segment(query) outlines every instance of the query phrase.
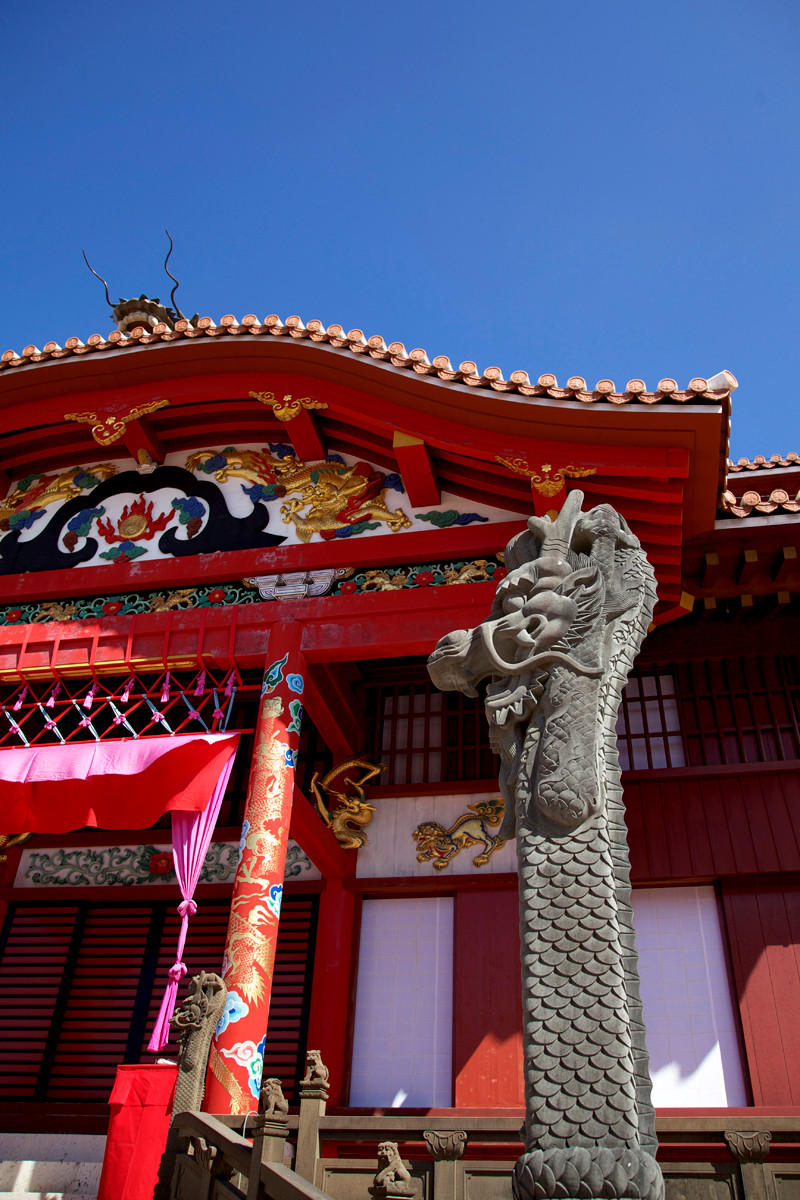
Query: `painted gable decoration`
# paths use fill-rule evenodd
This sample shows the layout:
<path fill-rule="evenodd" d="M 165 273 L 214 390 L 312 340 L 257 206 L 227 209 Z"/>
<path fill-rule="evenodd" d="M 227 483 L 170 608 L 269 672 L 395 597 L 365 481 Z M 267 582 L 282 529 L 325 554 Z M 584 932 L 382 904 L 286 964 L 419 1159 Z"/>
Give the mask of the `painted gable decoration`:
<path fill-rule="evenodd" d="M 162 466 L 145 475 L 135 470 L 119 471 L 96 485 L 88 495 L 78 495 L 57 507 L 48 520 L 23 527 L 10 519 L 7 533 L 0 539 L 0 574 L 49 570 L 81 565 L 131 561 L 144 556 L 152 558 L 174 557 L 225 550 L 252 549 L 279 545 L 287 539 L 283 536 L 264 532 L 270 520 L 270 511 L 261 504 L 250 505 L 249 515 L 232 515 L 218 486 L 179 466 Z"/>
<path fill-rule="evenodd" d="M 387 473 L 362 460 L 337 454 L 307 464 L 299 460 L 288 443 L 270 443 L 267 447 L 207 448 L 185 455 L 172 454 L 161 467 L 142 469 L 106 463 L 50 475 L 32 475 L 18 483 L 0 506 L 0 575 L 227 551 L 257 549 L 287 544 L 464 525 L 509 515 L 450 496 L 442 509 L 417 513 L 408 501 L 399 473 Z"/>

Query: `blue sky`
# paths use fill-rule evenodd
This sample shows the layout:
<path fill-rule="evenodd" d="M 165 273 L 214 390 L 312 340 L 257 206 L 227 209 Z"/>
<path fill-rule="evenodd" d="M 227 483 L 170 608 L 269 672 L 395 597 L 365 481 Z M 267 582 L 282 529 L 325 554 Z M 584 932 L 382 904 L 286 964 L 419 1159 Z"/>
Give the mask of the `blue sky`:
<path fill-rule="evenodd" d="M 728 368 L 738 377 L 732 443 L 733 457 L 800 450 L 795 391 L 799 376 L 800 8 L 794 0 L 496 0 L 490 5 L 346 0 L 340 3 L 123 5 L 3 0 L 5 59 L 0 77 L 4 131 L 1 349 L 110 330 L 102 288 L 83 267 L 81 248 L 110 283 L 112 300 L 144 291 L 166 299 L 170 286 L 161 271 L 168 225 L 177 245 L 170 265 L 182 282 L 177 301 L 188 315 L 294 314 L 353 327 L 485 367 L 601 378 L 687 381 Z"/>

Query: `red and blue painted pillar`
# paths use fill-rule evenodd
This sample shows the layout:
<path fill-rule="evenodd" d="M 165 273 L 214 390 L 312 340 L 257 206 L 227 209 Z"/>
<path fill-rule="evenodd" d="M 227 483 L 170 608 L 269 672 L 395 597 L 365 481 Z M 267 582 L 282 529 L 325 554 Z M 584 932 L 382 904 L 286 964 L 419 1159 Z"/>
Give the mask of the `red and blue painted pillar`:
<path fill-rule="evenodd" d="M 272 625 L 255 735 L 237 871 L 235 877 L 222 974 L 228 990 L 227 1004 L 211 1046 L 203 1110 L 220 1114 L 241 1114 L 257 1110 L 261 1081 L 291 813 L 304 688 L 304 661 L 301 654 L 302 628 L 296 621 Z"/>

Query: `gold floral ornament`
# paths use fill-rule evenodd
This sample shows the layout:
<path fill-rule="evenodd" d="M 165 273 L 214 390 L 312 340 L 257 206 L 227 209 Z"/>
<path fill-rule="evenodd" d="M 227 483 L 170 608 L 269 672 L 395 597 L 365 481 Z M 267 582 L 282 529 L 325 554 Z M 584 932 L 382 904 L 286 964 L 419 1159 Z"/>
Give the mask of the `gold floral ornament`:
<path fill-rule="evenodd" d="M 92 438 L 101 446 L 111 445 L 122 437 L 129 422 L 136 420 L 171 404 L 168 399 L 158 399 L 136 406 L 126 414 L 99 414 L 93 411 L 77 413 L 65 413 L 63 419 L 91 425 Z"/>
<path fill-rule="evenodd" d="M 340 844 L 346 849 L 358 849 L 367 845 L 368 839 L 363 830 L 371 821 L 375 808 L 365 800 L 364 784 L 381 774 L 386 764 L 376 765 L 358 758 L 352 758 L 337 764 L 317 783 L 318 773 L 314 773 L 310 786 L 315 798 L 318 811 Z M 356 779 L 344 774 L 342 781 L 348 791 L 335 790 L 333 783 L 345 772 L 354 772 L 360 771 L 360 777 Z M 328 803 L 323 799 L 322 790 L 328 794 Z M 330 804 L 331 799 L 335 802 L 335 808 Z"/>
<path fill-rule="evenodd" d="M 520 456 L 509 458 L 497 455 L 495 460 L 515 473 L 530 478 L 532 489 L 546 497 L 554 497 L 565 488 L 565 478 L 581 479 L 597 473 L 597 467 L 579 467 L 568 465 L 557 468 L 548 463 L 542 463 L 539 471 Z"/>
<path fill-rule="evenodd" d="M 273 413 L 278 420 L 284 423 L 288 422 L 299 415 L 303 410 L 316 410 L 329 408 L 326 402 L 309 398 L 294 398 L 289 394 L 284 395 L 282 399 L 277 399 L 273 392 L 254 392 L 250 391 L 249 396 L 272 409 Z"/>

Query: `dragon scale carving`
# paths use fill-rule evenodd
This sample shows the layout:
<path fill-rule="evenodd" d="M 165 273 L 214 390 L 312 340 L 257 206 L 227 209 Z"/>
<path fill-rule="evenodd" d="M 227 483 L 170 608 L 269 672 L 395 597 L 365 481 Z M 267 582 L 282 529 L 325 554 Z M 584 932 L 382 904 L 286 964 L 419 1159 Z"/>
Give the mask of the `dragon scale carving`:
<path fill-rule="evenodd" d="M 500 758 L 499 784 L 506 803 L 501 838 L 516 835 L 519 870 L 526 1108 L 526 1151 L 516 1165 L 514 1183 L 517 1198 L 601 1197 L 659 1200 L 664 1186 L 655 1158 L 656 1141 L 632 924 L 628 856 L 615 732 L 622 689 L 649 624 L 655 600 L 655 578 L 637 539 L 610 505 L 581 512 L 582 492 L 572 491 L 556 521 L 534 517 L 505 550 L 506 578 L 499 584 L 491 613 L 477 629 L 456 631 L 441 639 L 428 664 L 436 686 L 475 695 L 479 681 L 489 679 L 485 702 L 492 746 Z"/>

